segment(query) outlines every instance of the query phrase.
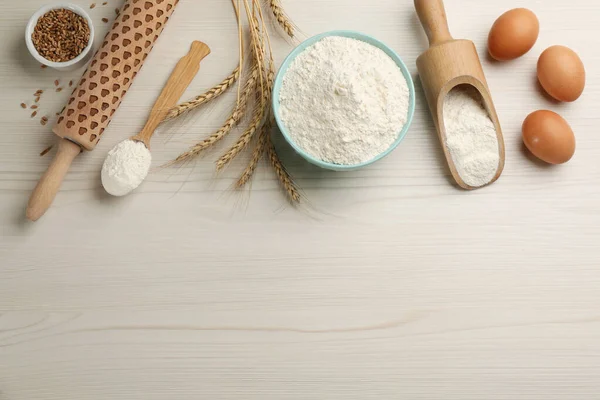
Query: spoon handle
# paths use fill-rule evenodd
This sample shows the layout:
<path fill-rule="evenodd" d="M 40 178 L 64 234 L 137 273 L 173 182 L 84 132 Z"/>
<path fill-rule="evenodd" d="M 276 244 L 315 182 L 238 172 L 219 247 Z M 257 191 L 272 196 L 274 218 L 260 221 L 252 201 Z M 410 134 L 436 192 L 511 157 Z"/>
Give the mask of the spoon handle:
<path fill-rule="evenodd" d="M 453 39 L 449 31 L 445 8 L 442 0 L 414 0 L 415 8 L 419 18 L 429 40 L 430 47 L 453 40 Z"/>
<path fill-rule="evenodd" d="M 206 56 L 210 54 L 210 50 L 207 45 L 199 41 L 194 41 L 188 54 L 179 61 L 162 91 L 152 110 L 144 128 L 134 139 L 144 142 L 148 148 L 151 137 L 155 130 L 165 118 L 171 108 L 175 106 L 200 69 L 200 63 Z"/>

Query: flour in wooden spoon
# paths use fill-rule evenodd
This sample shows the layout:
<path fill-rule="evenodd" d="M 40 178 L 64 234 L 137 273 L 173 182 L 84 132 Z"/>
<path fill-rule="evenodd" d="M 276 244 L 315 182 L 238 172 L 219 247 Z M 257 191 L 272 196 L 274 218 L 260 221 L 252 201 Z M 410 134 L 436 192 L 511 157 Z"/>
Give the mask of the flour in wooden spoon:
<path fill-rule="evenodd" d="M 130 139 L 121 142 L 110 151 L 103 165 L 101 176 L 103 186 L 108 193 L 115 196 L 123 196 L 128 194 L 139 186 L 147 176 L 151 165 L 151 153 L 142 142 L 131 140 Z"/>
<path fill-rule="evenodd" d="M 290 65 L 284 77 L 280 94 L 280 117 L 292 141 L 313 157 L 326 162 L 345 165 L 358 164 L 369 161 L 389 149 L 401 132 L 408 119 L 409 101 L 409 90 L 407 82 L 397 64 L 382 50 L 365 42 L 344 37 L 333 36 L 324 38 L 300 53 Z"/>

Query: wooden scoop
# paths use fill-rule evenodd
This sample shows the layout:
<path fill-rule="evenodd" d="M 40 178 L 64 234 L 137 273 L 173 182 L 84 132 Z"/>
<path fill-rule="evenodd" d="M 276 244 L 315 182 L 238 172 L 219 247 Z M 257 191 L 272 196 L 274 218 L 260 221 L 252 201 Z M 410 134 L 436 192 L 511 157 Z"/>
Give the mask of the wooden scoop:
<path fill-rule="evenodd" d="M 489 183 L 496 181 L 500 176 L 503 170 L 505 162 L 505 151 L 504 140 L 498 118 L 474 43 L 468 40 L 454 40 L 449 31 L 446 14 L 442 0 L 414 0 L 415 8 L 429 40 L 430 48 L 417 58 L 417 67 L 434 122 L 451 172 L 458 185 L 467 190 L 476 189 L 465 183 L 458 173 L 454 163 L 446 145 L 446 133 L 443 116 L 443 103 L 446 96 L 452 89 L 459 85 L 469 85 L 473 87 L 479 92 L 490 117 L 495 126 L 499 143 L 500 159 L 499 165 L 496 175 Z"/>

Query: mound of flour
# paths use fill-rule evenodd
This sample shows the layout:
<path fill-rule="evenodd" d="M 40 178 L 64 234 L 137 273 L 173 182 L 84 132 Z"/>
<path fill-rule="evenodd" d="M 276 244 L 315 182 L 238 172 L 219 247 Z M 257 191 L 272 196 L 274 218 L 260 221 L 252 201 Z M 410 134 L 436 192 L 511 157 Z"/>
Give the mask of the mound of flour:
<path fill-rule="evenodd" d="M 142 142 L 131 140 L 124 140 L 114 147 L 108 154 L 103 165 L 101 173 L 101 178 L 103 186 L 108 193 L 114 196 L 123 196 L 128 194 L 135 189 L 141 184 L 148 174 L 151 164 L 152 157 L 150 152 Z"/>
<path fill-rule="evenodd" d="M 397 138 L 407 121 L 409 105 L 409 90 L 408 85 L 400 69 L 392 59 L 380 49 L 367 43 L 349 38 L 332 36 L 323 39 L 306 49 L 295 58 L 284 76 L 280 93 L 280 116 L 293 141 L 313 157 L 327 162 L 344 165 L 351 165 L 369 161 L 388 149 Z"/>

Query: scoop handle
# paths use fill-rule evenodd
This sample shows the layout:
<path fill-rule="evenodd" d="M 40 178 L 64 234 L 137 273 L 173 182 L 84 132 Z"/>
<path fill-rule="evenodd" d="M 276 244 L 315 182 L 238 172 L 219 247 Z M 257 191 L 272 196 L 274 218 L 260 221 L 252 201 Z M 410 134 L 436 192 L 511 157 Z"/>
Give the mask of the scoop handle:
<path fill-rule="evenodd" d="M 199 71 L 200 67 L 200 62 L 210 53 L 210 49 L 205 43 L 198 41 L 194 41 L 191 46 L 189 53 L 180 60 L 173 71 L 168 81 L 157 100 L 143 129 L 134 139 L 144 142 L 148 148 L 151 137 L 156 129 L 166 116 L 171 108 L 175 106 L 190 84 Z"/>
<path fill-rule="evenodd" d="M 36 221 L 43 216 L 51 205 L 59 189 L 66 174 L 75 158 L 82 150 L 80 146 L 66 139 L 61 139 L 58 146 L 58 150 L 56 155 L 46 172 L 39 181 L 30 198 L 26 212 L 26 217 L 32 221 Z"/>
<path fill-rule="evenodd" d="M 417 14 L 429 40 L 430 47 L 453 40 L 449 30 L 445 8 L 442 0 L 414 0 L 414 3 Z"/>

